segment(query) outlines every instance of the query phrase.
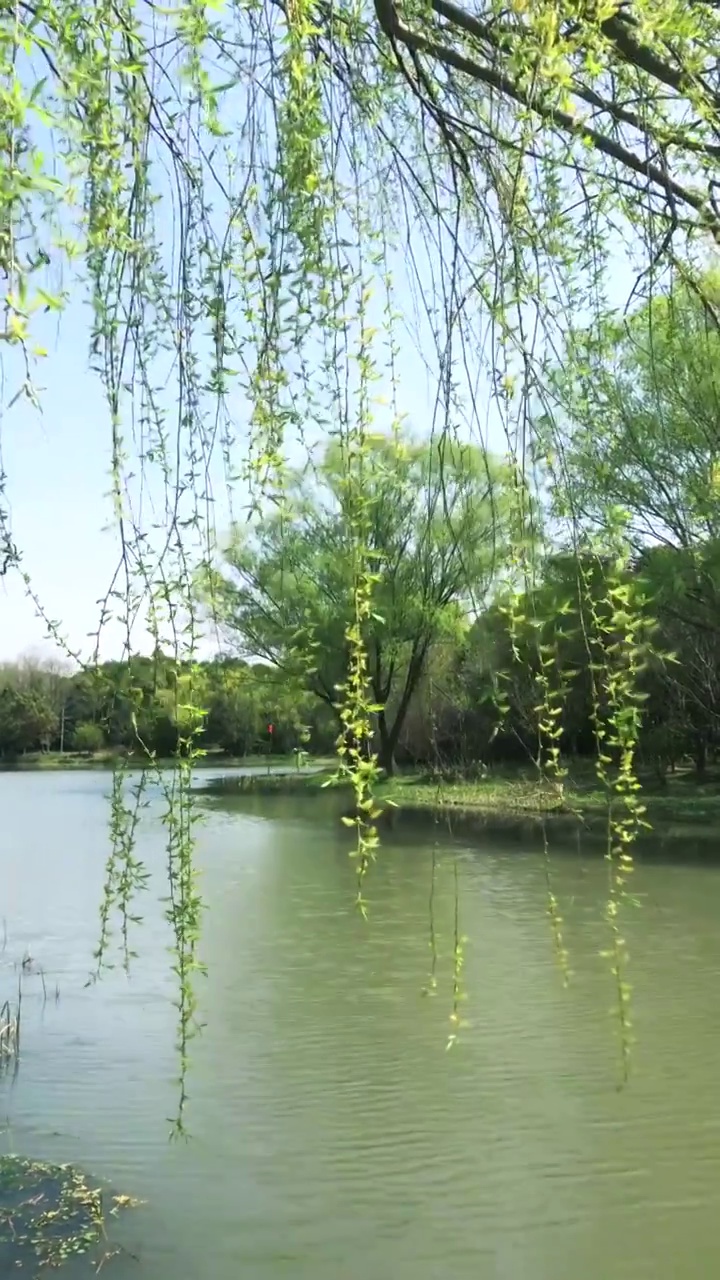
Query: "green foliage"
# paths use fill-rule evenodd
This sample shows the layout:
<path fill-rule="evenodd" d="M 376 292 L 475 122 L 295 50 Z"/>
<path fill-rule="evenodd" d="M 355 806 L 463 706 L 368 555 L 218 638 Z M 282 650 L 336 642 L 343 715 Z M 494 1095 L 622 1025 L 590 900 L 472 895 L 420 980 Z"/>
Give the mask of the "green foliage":
<path fill-rule="evenodd" d="M 105 746 L 105 736 L 100 725 L 91 721 L 81 721 L 75 726 L 72 736 L 72 745 L 74 750 L 84 754 L 91 755 L 100 751 Z"/>
<path fill-rule="evenodd" d="M 635 546 L 649 541 L 687 548 L 720 535 L 720 439 L 717 428 L 720 411 L 720 315 L 720 279 L 712 273 L 691 285 L 678 278 L 669 293 L 658 293 L 622 319 L 610 318 L 598 333 L 593 330 L 572 338 L 562 369 L 556 373 L 555 388 L 570 422 L 570 446 L 565 453 L 573 499 L 581 516 L 602 527 L 613 504 L 627 510 Z"/>
<path fill-rule="evenodd" d="M 38 664 L 29 658 L 14 664 L 4 664 L 0 669 L 0 756 L 11 759 L 28 752 L 46 750 L 55 745 L 59 730 L 64 686 L 66 682 L 66 670 L 56 664 Z"/>
<path fill-rule="evenodd" d="M 375 437 L 367 445 L 364 462 L 364 504 L 365 552 L 372 569 L 365 608 L 355 619 L 351 567 L 353 524 L 346 506 L 339 450 L 330 448 L 317 475 L 289 478 L 283 508 L 259 523 L 251 533 L 238 532 L 226 555 L 226 568 L 214 577 L 207 595 L 229 639 L 246 656 L 259 656 L 290 679 L 303 682 L 316 698 L 342 716 L 341 690 L 350 678 L 369 690 L 367 714 L 376 718 L 380 764 L 390 773 L 406 717 L 434 646 L 461 636 L 469 607 L 480 607 L 503 572 L 505 552 L 511 533 L 509 472 L 478 450 L 448 448 L 443 452 L 396 437 Z M 353 638 L 363 646 L 363 672 L 352 671 Z"/>
<path fill-rule="evenodd" d="M 715 5 L 679 0 L 559 7 L 554 0 L 486 0 L 471 10 L 445 1 L 327 5 L 322 0 L 292 0 L 288 5 L 180 2 L 173 10 L 120 1 L 39 0 L 0 9 L 0 343 L 8 359 L 10 402 L 37 402 L 45 314 L 91 300 L 90 361 L 105 391 L 118 574 L 109 585 L 99 629 L 111 617 L 124 625 L 126 660 L 114 671 L 79 676 L 59 731 L 100 724 L 110 746 L 130 747 L 154 769 L 157 756 L 172 752 L 177 764 L 167 788 L 171 908 L 183 1063 L 192 1003 L 198 918 L 192 863 L 191 766 L 207 719 L 192 587 L 213 554 L 213 463 L 244 480 L 267 530 L 267 499 L 282 513 L 286 445 L 310 425 L 334 442 L 331 541 L 303 543 L 302 529 L 269 545 L 258 565 L 258 542 L 237 552 L 241 586 L 257 570 L 278 614 L 257 653 L 338 710 L 342 767 L 354 779 L 360 868 L 374 848 L 375 730 L 386 769 L 440 636 L 457 628 L 468 600 L 480 608 L 496 575 L 487 530 L 502 528 L 500 560 L 513 580 L 506 616 L 514 672 L 525 620 L 544 623 L 535 600 L 537 549 L 528 545 L 522 493 L 507 527 L 485 488 L 465 502 L 456 476 L 454 515 L 430 464 L 384 457 L 372 438 L 399 425 L 397 310 L 409 328 L 417 298 L 422 367 L 427 367 L 438 450 L 450 477 L 458 438 L 482 439 L 487 410 L 477 389 L 485 369 L 496 430 L 504 432 L 514 484 L 536 449 L 550 482 L 550 499 L 575 528 L 587 514 L 606 534 L 616 504 L 630 508 L 642 527 L 669 530 L 679 546 L 714 534 L 713 469 L 704 438 L 711 421 L 713 385 L 699 379 L 703 413 L 679 402 L 698 389 L 675 374 L 676 314 L 635 391 L 625 372 L 622 399 L 603 403 L 568 470 L 564 423 L 539 432 L 529 407 L 552 399 L 549 354 L 588 317 L 606 350 L 605 291 L 612 252 L 625 235 L 639 260 L 638 279 L 656 282 L 668 261 L 700 292 L 711 315 L 716 286 L 697 274 L 698 242 L 720 238 L 716 197 L 720 15 Z M 490 697 L 507 725 L 514 698 L 536 743 L 538 770 L 562 782 L 558 751 L 570 691 L 549 640 L 535 633 L 530 677 L 521 671 L 510 690 L 495 680 Z M 634 692 L 613 638 L 628 605 L 617 581 L 596 601 L 584 576 L 585 643 L 601 649 L 602 672 L 587 696 L 611 718 L 620 760 L 627 752 L 626 717 L 635 737 Z M 43 745 L 55 734 L 48 703 L 35 693 L 4 689 L 6 755 Z M 212 723 L 225 740 L 249 741 L 255 703 L 225 689 Z M 20 566 L 31 600 L 44 614 L 13 538 L 4 475 L 0 473 L 0 574 Z M 112 853 L 128 873 L 133 807 L 114 802 Z M 145 620 L 164 661 L 131 659 L 133 627 Z M 661 414 L 648 417 L 651 364 L 655 401 L 663 397 L 675 416 L 671 434 Z M 239 420 L 248 451 L 240 463 L 230 455 Z M 632 431 L 618 432 L 617 408 L 632 405 Z M 411 521 L 411 556 L 403 545 L 398 509 Z"/>
<path fill-rule="evenodd" d="M 55 1165 L 12 1156 L 0 1156 L 0 1265 L 6 1274 L 27 1274 L 32 1277 L 58 1267 L 72 1259 L 88 1255 L 97 1270 L 122 1251 L 112 1245 L 107 1235 L 107 1218 L 137 1203 L 125 1195 L 107 1195 L 100 1186 L 91 1184 L 81 1171 L 71 1165 Z"/>
<path fill-rule="evenodd" d="M 159 652 L 152 658 L 134 657 L 127 663 L 109 663 L 72 674 L 54 672 L 52 691 L 44 686 L 46 672 L 40 667 L 29 675 L 23 664 L 7 665 L 0 677 L 0 751 L 9 759 L 22 753 L 46 749 L 92 755 L 97 753 L 145 755 L 155 759 L 171 758 L 194 719 L 183 699 L 191 672 L 179 670 L 168 657 Z M 256 753 L 286 754 L 303 744 L 325 753 L 332 750 L 335 727 L 307 692 L 265 665 L 223 658 L 197 665 L 191 676 L 204 708 L 200 724 L 193 730 L 204 748 L 239 757 Z"/>
<path fill-rule="evenodd" d="M 3 757 L 12 759 L 26 752 L 48 749 L 57 732 L 58 722 L 57 713 L 40 691 L 7 686 L 0 690 L 0 753 Z"/>
<path fill-rule="evenodd" d="M 650 604 L 643 606 L 646 630 L 652 621 L 652 644 L 640 680 L 647 700 L 639 744 L 642 757 L 654 762 L 659 778 L 684 755 L 692 754 L 701 773 L 717 732 L 717 631 L 719 471 L 717 370 L 720 345 L 717 305 L 720 294 L 716 272 L 697 277 L 678 269 L 667 293 L 658 293 L 636 307 L 624 320 L 610 319 L 597 331 L 588 331 L 571 339 L 563 366 L 555 374 L 555 389 L 567 416 L 567 440 L 564 453 L 576 518 L 585 528 L 606 529 L 612 506 L 625 510 L 636 575 Z"/>
<path fill-rule="evenodd" d="M 111 849 L 106 862 L 104 889 L 100 909 L 100 934 L 95 956 L 96 963 L 95 978 L 99 977 L 104 967 L 110 967 L 108 957 L 111 938 L 111 917 L 116 910 L 120 920 L 123 967 L 127 973 L 134 954 L 129 945 L 129 926 L 141 924 L 141 917 L 131 913 L 132 904 L 139 893 L 146 888 L 148 875 L 141 861 L 136 857 L 135 844 L 137 830 L 142 811 L 146 804 L 145 793 L 150 771 L 144 768 L 136 784 L 130 788 L 125 765 L 119 761 L 113 772 L 109 822 Z"/>
<path fill-rule="evenodd" d="M 626 979 L 627 953 L 620 922 L 620 909 L 624 902 L 626 881 L 633 870 L 632 846 L 639 831 L 645 826 L 645 807 L 637 796 L 641 788 L 636 775 L 636 757 L 639 743 L 643 697 L 639 682 L 646 651 L 642 586 L 629 571 L 630 555 L 622 518 L 608 532 L 609 555 L 604 566 L 605 587 L 601 606 L 587 586 L 586 576 L 580 573 L 585 592 L 585 629 L 592 693 L 592 719 L 596 744 L 595 768 L 607 798 L 607 858 L 609 883 L 606 915 L 611 934 L 610 959 L 616 990 L 623 1077 L 627 1080 L 630 1054 L 630 988 Z"/>
<path fill-rule="evenodd" d="M 704 772 L 708 752 L 717 741 L 720 724 L 720 636 L 717 625 L 720 596 L 720 545 L 714 540 L 694 548 L 652 547 L 644 549 L 638 561 L 638 568 L 655 617 L 652 650 L 642 684 L 648 697 L 641 743 L 643 750 L 654 762 L 660 778 L 685 755 L 693 756 L 699 774 Z"/>

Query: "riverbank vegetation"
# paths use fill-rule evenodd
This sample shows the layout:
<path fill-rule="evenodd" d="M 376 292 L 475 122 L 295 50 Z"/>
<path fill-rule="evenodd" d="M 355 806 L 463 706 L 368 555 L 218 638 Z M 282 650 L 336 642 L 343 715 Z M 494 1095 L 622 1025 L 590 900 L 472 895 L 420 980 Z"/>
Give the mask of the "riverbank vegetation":
<path fill-rule="evenodd" d="M 108 1193 L 98 1184 L 90 1182 L 82 1171 L 71 1165 L 57 1165 L 13 1155 L 1 1155 L 0 1160 L 0 1267 L 3 1273 L 26 1275 L 32 1280 L 41 1273 L 58 1268 L 70 1260 L 87 1254 L 97 1272 L 109 1261 L 124 1252 L 108 1238 L 107 1219 L 136 1203 L 128 1196 Z"/>
<path fill-rule="evenodd" d="M 596 829 L 605 825 L 607 814 L 607 792 L 600 784 L 591 761 L 568 763 L 562 793 L 554 784 L 539 776 L 534 764 L 503 766 L 488 770 L 437 773 L 407 768 L 378 783 L 375 794 L 382 815 L 392 817 L 393 810 L 424 813 L 434 820 L 450 812 L 473 814 L 504 820 L 566 820 Z M 690 761 L 660 784 L 653 774 L 638 772 L 649 830 L 661 835 L 678 829 L 701 828 L 712 838 L 720 821 L 720 770 L 712 766 L 700 781 Z M 246 795 L 288 795 L 316 800 L 321 794 L 337 795 L 352 804 L 352 787 L 329 764 L 309 770 L 269 774 L 259 769 L 242 776 L 227 774 L 196 783 L 199 795 L 223 799 Z"/>
<path fill-rule="evenodd" d="M 0 1076 L 6 1073 L 17 1065 L 19 1059 L 21 1022 L 21 993 L 16 1004 L 7 999 L 0 1006 Z"/>
<path fill-rule="evenodd" d="M 170 762 L 186 727 L 176 709 L 183 696 L 183 682 L 193 681 L 203 709 L 203 735 L 209 750 L 226 758 L 285 758 L 303 747 L 321 753 L 333 750 L 333 735 L 327 717 L 302 688 L 283 680 L 270 667 L 225 657 L 180 672 L 171 657 L 159 652 L 150 657 L 136 656 L 129 663 L 113 662 L 73 672 L 70 667 L 26 660 L 0 668 L 0 758 L 7 764 L 26 764 L 40 767 L 110 765 L 132 752 L 147 763 L 148 755 Z"/>

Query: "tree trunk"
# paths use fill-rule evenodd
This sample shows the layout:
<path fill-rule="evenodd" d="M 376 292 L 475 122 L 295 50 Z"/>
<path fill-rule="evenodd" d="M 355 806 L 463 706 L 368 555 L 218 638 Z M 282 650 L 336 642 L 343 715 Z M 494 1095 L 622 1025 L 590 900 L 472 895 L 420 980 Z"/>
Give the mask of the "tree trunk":
<path fill-rule="evenodd" d="M 388 777 L 393 777 L 395 769 L 395 762 L 394 757 L 396 742 L 395 735 L 389 732 L 384 710 L 378 713 L 378 730 L 380 742 L 378 754 L 379 763 Z"/>
<path fill-rule="evenodd" d="M 667 787 L 667 764 L 663 757 L 656 756 L 654 760 L 654 771 L 658 782 L 661 788 L 666 789 Z"/>
<path fill-rule="evenodd" d="M 707 756 L 707 744 L 704 736 L 699 736 L 696 740 L 695 759 L 696 772 L 698 779 L 704 778 L 706 772 Z"/>
<path fill-rule="evenodd" d="M 429 640 L 417 641 L 409 662 L 405 683 L 392 726 L 388 725 L 384 709 L 378 713 L 378 729 L 380 740 L 379 762 L 388 776 L 393 776 L 395 768 L 395 754 L 411 701 L 422 675 L 429 646 Z"/>

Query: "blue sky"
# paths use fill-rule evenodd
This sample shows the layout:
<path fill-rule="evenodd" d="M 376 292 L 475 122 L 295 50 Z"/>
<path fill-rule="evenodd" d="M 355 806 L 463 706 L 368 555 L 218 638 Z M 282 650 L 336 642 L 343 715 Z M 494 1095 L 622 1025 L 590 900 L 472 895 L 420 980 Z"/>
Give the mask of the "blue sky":
<path fill-rule="evenodd" d="M 7 482 L 6 494 L 15 541 L 22 553 L 22 564 L 50 617 L 60 621 L 71 645 L 87 648 L 86 634 L 97 624 L 97 600 L 110 578 L 117 551 L 115 535 L 101 532 L 112 511 L 104 496 L 110 488 L 110 444 L 107 410 L 98 380 L 88 371 L 86 318 L 78 306 L 62 317 L 58 337 L 56 324 L 45 326 L 43 337 L 49 355 L 39 363 L 35 376 L 42 410 L 41 414 L 24 398 L 3 415 L 2 450 Z M 19 575 L 11 573 L 0 581 L 0 658 L 11 658 L 30 647 L 52 653 L 54 647 L 45 643 L 46 625 L 37 617 Z M 6 360 L 2 400 L 6 406 L 23 381 L 18 361 Z"/>
<path fill-rule="evenodd" d="M 0 388 L 0 440 L 13 533 L 22 556 L 22 570 L 27 573 L 47 615 L 58 623 L 69 648 L 87 658 L 91 654 L 102 600 L 118 562 L 119 548 L 110 496 L 111 439 L 108 412 L 99 378 L 88 369 L 89 310 L 76 295 L 62 317 L 43 317 L 32 337 L 47 349 L 47 357 L 39 362 L 35 376 L 42 413 L 23 398 L 8 408 L 24 377 L 19 355 L 5 352 Z M 403 246 L 394 251 L 397 280 L 395 301 L 416 331 L 411 335 L 398 328 L 401 348 L 398 363 L 399 406 L 414 431 L 426 433 L 432 428 L 437 382 L 417 352 L 418 340 L 432 343 L 427 316 L 413 321 L 412 271 Z M 0 662 L 30 651 L 47 656 L 57 653 L 18 573 L 0 578 Z M 475 393 L 478 413 L 475 438 L 482 434 L 488 446 L 502 451 L 505 442 L 486 376 L 477 375 Z M 109 623 L 104 630 L 101 657 L 120 656 L 123 634 L 121 625 Z M 216 527 L 220 536 L 230 521 L 221 474 L 218 468 Z M 610 291 L 621 300 L 628 284 L 627 265 L 618 260 L 617 278 Z M 239 420 L 236 464 L 242 463 L 246 441 L 242 437 L 243 405 L 235 397 Z M 424 270 L 434 277 L 438 264 L 431 248 Z M 379 385 L 378 394 L 388 393 L 390 387 Z M 302 460 L 296 447 L 292 462 Z M 241 491 L 235 501 L 242 506 Z"/>
<path fill-rule="evenodd" d="M 107 590 L 118 561 L 119 547 L 110 496 L 111 439 L 108 412 L 99 378 L 88 369 L 89 310 L 75 301 L 59 319 L 44 320 L 36 335 L 49 353 L 37 366 L 36 378 L 42 413 L 23 398 L 4 414 L 2 422 L 2 454 L 14 538 L 22 554 L 22 568 L 28 575 L 47 615 L 57 622 L 69 648 L 87 658 L 92 651 L 100 612 L 99 602 Z M 28 652 L 47 657 L 59 653 L 17 573 L 0 578 L 0 662 Z M 430 431 L 437 385 L 418 354 L 413 337 L 402 337 L 398 369 L 400 407 L 414 431 Z M 504 436 L 492 408 L 488 378 L 480 377 L 477 386 L 479 430 L 489 430 L 485 441 L 500 452 L 504 447 Z M 23 381 L 19 362 L 6 361 L 0 400 L 6 407 Z M 101 657 L 120 656 L 124 632 L 120 624 L 109 622 L 103 632 Z M 215 486 L 217 533 L 221 535 L 230 522 L 222 481 Z M 624 300 L 628 278 L 626 265 L 611 286 L 611 295 Z M 410 310 L 408 285 L 398 291 L 398 300 Z M 241 462 L 245 443 L 238 426 L 237 463 Z M 138 647 L 147 647 L 148 638 L 138 635 Z M 236 489 L 235 502 L 242 505 L 242 489 Z M 302 460 L 296 445 L 291 461 Z M 390 389 L 379 385 L 378 396 Z"/>
<path fill-rule="evenodd" d="M 15 541 L 22 554 L 22 568 L 28 575 L 47 615 L 61 624 L 61 632 L 71 649 L 87 656 L 93 645 L 91 634 L 97 630 L 101 599 L 107 589 L 118 560 L 119 548 L 110 496 L 111 441 L 108 412 L 99 378 L 88 369 L 88 312 L 75 303 L 57 320 L 43 325 L 40 339 L 49 353 L 38 364 L 35 376 L 42 413 L 23 398 L 4 414 L 2 424 L 2 459 L 7 478 L 6 492 Z M 10 660 L 27 651 L 48 657 L 57 653 L 18 573 L 11 573 L 0 579 L 0 660 Z M 429 428 L 435 389 L 408 339 L 401 357 L 402 408 L 417 431 Z M 1 399 L 7 405 L 23 381 L 19 362 L 6 360 Z M 108 623 L 101 652 L 108 657 L 118 653 L 122 643 L 122 627 Z M 221 483 L 216 486 L 218 534 L 230 519 Z M 243 441 L 239 439 L 237 462 L 241 461 Z M 242 502 L 240 489 L 235 500 Z"/>
<path fill-rule="evenodd" d="M 0 370 L 0 444 L 14 538 L 22 554 L 22 564 L 48 616 L 57 621 L 70 648 L 88 657 L 99 619 L 99 602 L 108 588 L 120 553 L 109 494 L 111 451 L 110 424 L 99 378 L 88 370 L 89 311 L 75 299 L 60 320 L 44 318 L 34 336 L 49 352 L 36 371 L 42 414 L 24 399 L 7 408 L 24 378 L 19 360 L 6 350 Z M 18 574 L 0 577 L 0 660 L 7 660 L 29 650 L 47 654 L 56 652 Z M 417 353 L 417 340 L 432 343 L 427 317 L 420 317 L 420 333 L 403 335 L 398 363 L 399 406 L 416 432 L 428 432 L 432 425 L 437 383 Z M 470 352 L 470 376 L 477 405 L 476 440 L 481 432 L 490 448 L 502 450 L 505 443 L 487 377 L 477 375 L 477 351 Z M 395 251 L 398 281 L 395 302 L 413 324 L 412 256 L 401 242 Z M 245 84 L 223 102 L 231 138 L 243 138 L 249 115 Z M 634 276 L 621 252 L 615 251 L 608 293 L 617 306 L 623 303 Z M 166 183 L 162 213 L 168 224 L 164 247 L 172 257 L 173 181 L 167 170 L 167 156 L 161 156 L 154 180 Z M 428 287 L 442 293 L 441 255 L 431 243 L 422 252 Z M 121 652 L 122 627 L 108 624 L 101 652 L 105 658 Z M 221 535 L 230 517 L 222 483 L 218 474 L 216 528 Z M 243 166 L 236 155 L 229 166 L 234 191 L 243 180 Z M 493 249 L 485 227 L 476 232 L 482 258 Z M 52 149 L 52 139 L 39 123 L 36 138 L 47 155 Z M 242 462 L 244 447 L 240 422 L 237 464 Z M 174 87 L 180 104 L 183 94 L 179 81 Z M 245 410 L 235 397 L 240 420 Z M 297 449 L 291 461 L 300 461 Z"/>

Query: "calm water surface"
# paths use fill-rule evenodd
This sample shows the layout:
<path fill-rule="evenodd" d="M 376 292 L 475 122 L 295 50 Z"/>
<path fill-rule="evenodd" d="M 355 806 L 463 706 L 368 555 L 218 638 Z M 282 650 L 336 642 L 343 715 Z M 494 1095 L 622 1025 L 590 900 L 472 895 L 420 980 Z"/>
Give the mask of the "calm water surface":
<path fill-rule="evenodd" d="M 7 921 L 7 945 L 0 959 L 0 1001 L 17 980 L 13 965 L 28 949 L 45 970 L 49 999 L 43 1004 L 39 977 L 25 978 L 23 1060 L 16 1083 L 0 1082 L 4 1148 L 51 1160 L 75 1162 L 147 1202 L 117 1227 L 122 1243 L 136 1256 L 107 1264 L 118 1280 L 419 1280 L 689 1280 L 720 1275 L 720 869 L 664 863 L 640 867 L 633 886 L 641 904 L 628 915 L 636 1036 L 631 1083 L 620 1091 L 608 961 L 602 961 L 605 864 L 589 852 L 560 853 L 552 864 L 575 975 L 567 992 L 558 977 L 545 910 L 544 864 L 530 841 L 451 837 L 442 827 L 405 825 L 388 837 L 367 886 L 371 917 L 366 925 L 355 916 L 347 834 L 315 802 L 245 799 L 234 810 L 211 807 L 198 835 L 207 913 L 202 953 L 210 971 L 200 990 L 205 1033 L 194 1045 L 189 1110 L 192 1143 L 168 1143 L 168 1122 L 175 1105 L 174 1015 L 161 898 L 164 848 L 159 810 L 149 812 L 140 846 L 155 879 L 144 897 L 138 960 L 129 980 L 118 968 L 92 989 L 85 986 L 95 946 L 107 835 L 106 774 L 0 774 L 0 918 Z M 456 877 L 466 946 L 464 1015 L 471 1024 L 448 1054 Z M 424 997 L 433 961 L 429 909 L 433 870 L 437 991 Z"/>

